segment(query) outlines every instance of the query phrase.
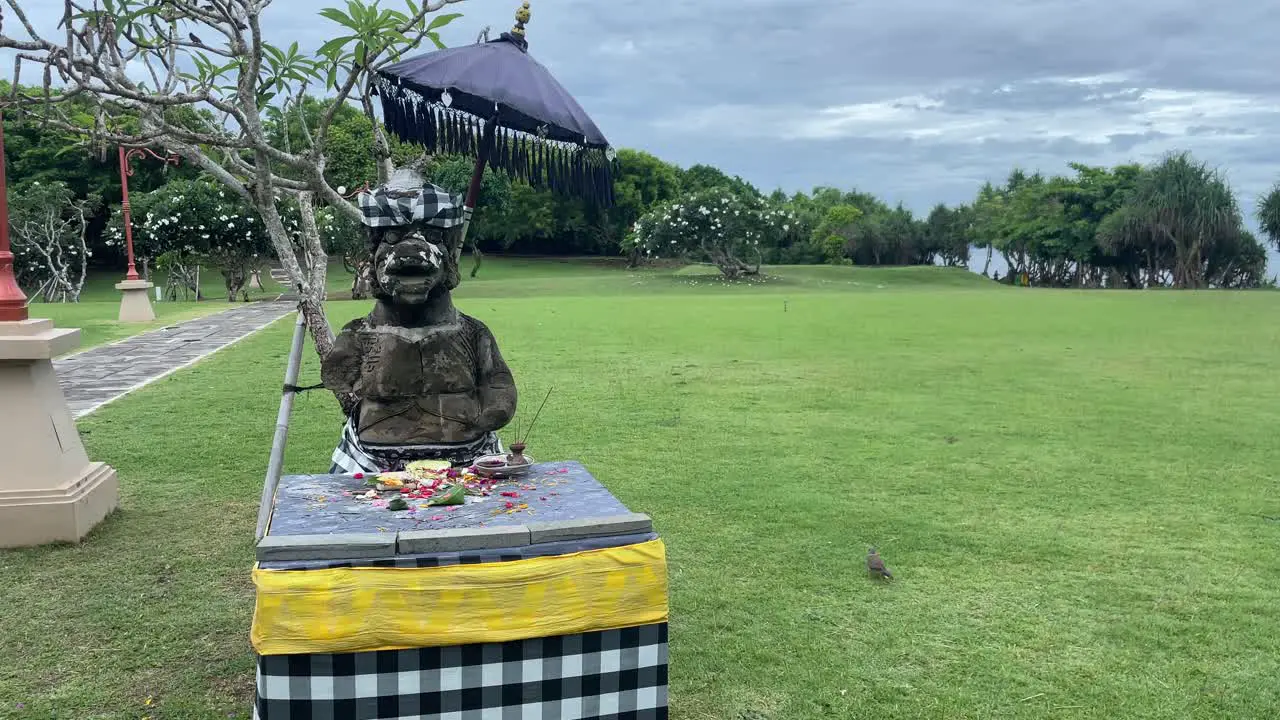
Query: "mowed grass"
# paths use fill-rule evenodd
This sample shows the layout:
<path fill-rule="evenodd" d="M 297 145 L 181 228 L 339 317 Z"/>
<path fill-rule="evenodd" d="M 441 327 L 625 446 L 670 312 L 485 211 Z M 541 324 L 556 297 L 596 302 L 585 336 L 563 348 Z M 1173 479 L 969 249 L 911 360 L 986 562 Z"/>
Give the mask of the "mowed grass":
<path fill-rule="evenodd" d="M 529 445 L 536 458 L 580 458 L 633 510 L 651 514 L 668 547 L 672 606 L 672 716 L 686 719 L 881 718 L 1275 718 L 1280 714 L 1280 522 L 1275 435 L 1280 423 L 1280 293 L 1067 292 L 1002 288 L 936 271 L 783 270 L 775 283 L 693 286 L 669 271 L 527 274 L 464 285 L 458 305 L 492 327 L 521 387 L 524 413 L 555 388 Z M 247 718 L 253 690 L 251 540 L 291 328 L 287 319 L 213 358 L 110 405 L 80 423 L 91 456 L 114 464 L 122 478 L 122 508 L 83 545 L 0 552 L 0 718 Z M 314 392 L 296 404 L 286 469 L 303 473 L 325 469 L 342 421 L 333 398 Z M 884 586 L 867 580 L 863 563 L 869 545 L 877 545 L 898 579 Z M 367 303 L 332 303 L 334 325 L 366 311 Z M 316 381 L 318 362 L 308 355 L 303 384 Z"/>

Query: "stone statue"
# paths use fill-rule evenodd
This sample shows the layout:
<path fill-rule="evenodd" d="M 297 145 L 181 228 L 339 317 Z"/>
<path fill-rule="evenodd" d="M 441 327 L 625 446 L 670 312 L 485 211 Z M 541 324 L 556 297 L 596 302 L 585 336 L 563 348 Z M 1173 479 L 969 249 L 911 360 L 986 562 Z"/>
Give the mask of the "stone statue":
<path fill-rule="evenodd" d="M 371 313 L 345 326 L 322 364 L 322 379 L 327 389 L 356 396 L 341 442 L 334 455 L 332 473 L 374 472 L 400 469 L 413 460 L 444 459 L 465 466 L 479 456 L 503 452 L 496 431 L 511 421 L 516 409 L 518 391 L 490 330 L 482 322 L 459 312 L 452 303 L 451 292 L 460 283 L 458 264 L 462 240 L 462 206 L 442 188 L 426 183 L 415 170 L 399 170 L 389 182 L 359 197 L 372 251 L 371 291 L 377 302 Z"/>

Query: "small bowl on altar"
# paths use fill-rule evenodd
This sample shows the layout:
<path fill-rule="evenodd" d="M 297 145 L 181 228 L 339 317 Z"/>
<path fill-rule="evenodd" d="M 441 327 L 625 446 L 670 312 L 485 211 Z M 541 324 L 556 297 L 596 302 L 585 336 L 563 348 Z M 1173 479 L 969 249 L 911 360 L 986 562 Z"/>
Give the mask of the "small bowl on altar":
<path fill-rule="evenodd" d="M 534 463 L 534 458 L 524 455 L 525 463 L 512 464 L 506 455 L 489 455 L 477 459 L 474 463 L 476 473 L 482 477 L 494 479 L 517 477 L 527 473 Z"/>

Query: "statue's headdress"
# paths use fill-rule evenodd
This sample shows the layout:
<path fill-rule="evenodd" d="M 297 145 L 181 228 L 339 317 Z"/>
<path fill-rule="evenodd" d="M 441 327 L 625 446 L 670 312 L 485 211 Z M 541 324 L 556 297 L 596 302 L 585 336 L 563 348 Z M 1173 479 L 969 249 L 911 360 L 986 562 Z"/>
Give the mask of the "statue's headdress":
<path fill-rule="evenodd" d="M 362 212 L 362 221 L 365 226 L 376 229 L 403 226 L 415 222 L 422 222 L 428 226 L 448 230 L 461 227 L 463 220 L 463 205 L 460 199 L 438 186 L 427 182 L 414 169 L 404 168 L 395 172 L 387 183 L 359 195 L 358 202 Z"/>

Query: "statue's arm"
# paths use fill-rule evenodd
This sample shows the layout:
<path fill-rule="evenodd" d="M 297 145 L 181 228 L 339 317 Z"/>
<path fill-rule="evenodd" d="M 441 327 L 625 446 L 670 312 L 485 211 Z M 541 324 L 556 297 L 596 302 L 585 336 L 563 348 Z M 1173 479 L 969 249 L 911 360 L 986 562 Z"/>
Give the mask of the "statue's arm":
<path fill-rule="evenodd" d="M 335 340 L 332 351 L 323 359 L 321 366 L 321 379 L 326 389 L 338 393 L 354 393 L 361 375 L 362 355 L 357 333 L 363 326 L 363 320 L 356 320 L 344 327 Z"/>
<path fill-rule="evenodd" d="M 506 426 L 514 416 L 517 404 L 517 391 L 513 376 L 499 350 L 495 339 L 487 327 L 481 325 L 478 329 L 478 386 L 481 409 L 480 425 L 487 428 L 499 429 Z"/>

